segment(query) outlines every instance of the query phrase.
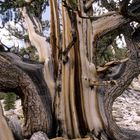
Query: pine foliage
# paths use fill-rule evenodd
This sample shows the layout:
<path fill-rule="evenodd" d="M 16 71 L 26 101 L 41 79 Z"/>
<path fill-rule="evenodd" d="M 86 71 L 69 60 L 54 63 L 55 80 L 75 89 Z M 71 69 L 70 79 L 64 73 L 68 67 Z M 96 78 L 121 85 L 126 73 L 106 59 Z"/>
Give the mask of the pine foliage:
<path fill-rule="evenodd" d="M 11 109 L 15 109 L 15 107 L 16 95 L 13 93 L 9 93 L 5 95 L 4 102 L 4 109 L 7 111 Z"/>

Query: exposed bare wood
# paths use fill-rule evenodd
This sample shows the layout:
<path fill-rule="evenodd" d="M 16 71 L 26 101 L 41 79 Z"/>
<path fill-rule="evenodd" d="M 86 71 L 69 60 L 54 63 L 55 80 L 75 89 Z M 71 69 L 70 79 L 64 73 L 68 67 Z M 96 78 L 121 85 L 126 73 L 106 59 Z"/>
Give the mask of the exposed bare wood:
<path fill-rule="evenodd" d="M 75 84 L 74 80 L 75 74 L 75 60 L 74 47 L 72 47 L 69 51 L 68 55 L 69 59 L 67 63 L 62 65 L 62 90 L 61 94 L 56 98 L 60 101 L 58 101 L 59 107 L 56 108 L 56 114 L 58 114 L 57 118 L 61 124 L 60 126 L 62 131 L 62 135 L 66 137 L 72 138 L 76 137 L 80 137 L 79 126 L 78 128 L 78 123 L 77 118 L 78 120 L 77 113 L 75 103 Z M 69 16 L 64 6 L 62 7 L 63 23 L 63 45 L 63 51 L 65 50 L 70 43 L 72 39 L 72 35 L 71 33 L 72 29 L 71 26 L 72 26 L 70 21 Z M 75 43 L 73 44 L 72 42 L 73 46 Z"/>
<path fill-rule="evenodd" d="M 77 23 L 78 37 L 79 43 L 77 47 L 78 53 L 76 58 L 79 65 L 80 66 L 77 65 L 78 72 L 77 73 L 79 76 L 79 87 L 76 88 L 80 91 L 77 94 L 80 100 L 79 105 L 82 106 L 80 115 L 82 118 L 83 119 L 78 121 L 83 124 L 84 124 L 84 127 L 81 127 L 81 130 L 85 129 L 87 132 L 88 128 L 91 132 L 93 129 L 93 133 L 95 137 L 98 137 L 100 135 L 100 131 L 102 131 L 103 125 L 102 127 L 102 122 L 100 117 L 100 113 L 96 110 L 97 108 L 97 103 L 96 96 L 97 98 L 96 89 L 96 83 L 93 82 L 96 81 L 97 81 L 96 73 L 96 69 L 94 64 L 92 63 L 93 51 L 92 41 L 93 41 L 92 34 L 94 30 L 92 26 L 92 23 L 90 19 L 86 19 L 80 18 L 77 14 Z M 83 2 L 82 4 L 79 0 L 81 12 L 82 11 L 84 11 L 83 8 Z M 78 102 L 78 97 L 76 101 Z M 90 13 L 87 14 L 90 15 Z"/>
<path fill-rule="evenodd" d="M 116 11 L 112 11 L 104 14 L 103 15 L 95 16 L 84 16 L 84 14 L 80 11 L 75 11 L 75 14 L 76 12 L 79 16 L 80 17 L 84 19 L 89 19 L 94 21 L 95 20 L 99 19 L 100 18 L 104 18 L 102 17 L 106 18 L 105 17 L 117 14 L 117 12 Z"/>
<path fill-rule="evenodd" d="M 40 15 L 36 14 L 32 16 L 28 13 L 26 8 L 21 9 L 28 32 L 31 43 L 36 47 L 39 54 L 40 63 L 35 64 L 23 62 L 19 57 L 10 53 L 0 52 L 0 91 L 8 92 L 9 91 L 13 91 L 21 97 L 25 119 L 24 130 L 24 136 L 28 138 L 35 132 L 42 131 L 50 136 L 51 134 L 55 134 L 55 136 L 60 136 L 71 139 L 83 137 L 89 135 L 95 140 L 107 140 L 111 139 L 120 140 L 139 140 L 140 136 L 128 135 L 117 126 L 112 117 L 112 107 L 114 100 L 126 90 L 133 79 L 135 77 L 140 73 L 140 54 L 139 50 L 140 34 L 139 28 L 135 29 L 135 34 L 131 30 L 125 34 L 128 52 L 127 59 L 109 62 L 99 69 L 96 68 L 96 59 L 97 51 L 96 49 L 98 41 L 106 35 L 110 35 L 111 41 L 106 43 L 110 45 L 119 33 L 118 32 L 111 36 L 113 31 L 120 29 L 122 29 L 132 21 L 140 21 L 140 16 L 139 12 L 140 4 L 137 0 L 132 1 L 132 4 L 128 7 L 129 0 L 123 1 L 119 13 L 112 10 L 117 10 L 115 1 L 102 0 L 100 1 L 103 7 L 107 8 L 111 12 L 98 16 L 93 16 L 92 4 L 97 0 L 63 0 L 62 7 L 59 9 L 58 6 L 57 0 L 50 0 L 51 30 L 50 45 L 46 40 L 46 39 L 42 34 L 42 27 L 39 19 Z M 60 10 L 62 11 L 62 36 L 60 32 L 59 10 Z M 62 48 L 61 45 L 61 41 L 60 34 L 62 38 Z M 127 27 L 125 32 L 131 27 Z M 103 77 L 99 76 L 104 73 Z"/>
<path fill-rule="evenodd" d="M 104 18 L 104 17 L 95 21 L 94 23 L 93 21 L 94 31 L 94 39 L 97 38 L 99 38 L 108 33 L 122 26 L 131 21 L 131 19 L 126 19 L 122 16 L 118 14 L 114 14 L 114 15 Z"/>
<path fill-rule="evenodd" d="M 68 9 L 66 10 L 71 11 L 76 14 L 80 16 L 79 17 L 83 18 L 84 19 L 96 20 L 100 18 L 109 16 L 117 14 L 117 12 L 115 11 L 111 11 L 104 14 L 98 16 L 88 15 L 87 13 L 87 16 L 84 12 L 84 11 L 81 10 L 81 11 L 77 9 L 77 10 L 74 9 L 67 4 L 65 0 L 64 2 L 64 6 Z"/>
<path fill-rule="evenodd" d="M 1 129 L 0 132 L 0 139 L 3 140 L 14 140 L 13 134 L 12 133 L 8 125 L 4 116 L 3 111 L 1 104 L 1 101 L 0 103 L 0 125 Z"/>
<path fill-rule="evenodd" d="M 97 68 L 97 72 L 100 72 L 106 70 L 107 68 L 112 66 L 115 65 L 126 62 L 127 60 L 128 62 L 128 58 L 124 58 L 126 59 L 119 60 L 115 60 L 108 62 L 101 66 L 98 66 Z"/>
<path fill-rule="evenodd" d="M 58 68 L 58 64 L 59 66 L 58 62 L 60 50 L 63 49 L 60 46 L 61 43 L 60 38 L 60 22 L 58 8 L 59 10 L 58 5 L 58 4 L 56 0 L 51 0 L 50 3 L 50 7 L 51 19 L 50 23 L 51 27 L 50 31 L 51 29 L 50 38 L 50 43 L 52 50 L 53 65 L 54 67 L 54 79 L 56 80 L 57 75 L 58 73 L 57 74 Z"/>
<path fill-rule="evenodd" d="M 130 19 L 126 19 L 122 16 L 119 14 L 115 14 L 111 16 L 109 16 L 105 18 L 104 17 L 97 20 L 93 22 L 92 21 L 93 28 L 94 26 L 93 35 L 94 33 L 93 40 L 93 45 L 96 49 L 97 45 L 98 38 L 99 40 L 100 38 L 108 33 L 109 33 L 128 23 L 132 20 Z M 94 61 L 96 61 L 96 55 L 94 55 Z M 97 50 L 95 49 L 94 49 L 95 51 Z"/>
<path fill-rule="evenodd" d="M 91 44 L 86 44 L 86 38 L 84 41 L 85 35 L 85 30 L 83 30 L 89 27 L 88 25 L 87 27 L 86 20 L 81 20 L 83 19 L 78 18 L 78 24 L 79 36 L 80 44 L 79 44 L 81 49 L 80 50 L 80 54 L 82 74 L 81 77 L 83 89 L 83 91 L 81 91 L 80 95 L 82 99 L 83 108 L 83 112 L 84 120 L 86 124 L 90 130 L 94 130 L 95 135 L 99 135 L 98 134 L 102 128 L 102 123 L 100 119 L 100 115 L 98 111 L 97 113 L 96 107 L 97 109 L 96 94 L 96 86 L 95 86 L 92 88 L 91 88 L 89 80 L 92 81 L 97 81 L 96 73 L 95 65 L 92 63 L 92 59 L 90 59 L 88 60 L 86 51 L 87 53 L 86 47 Z M 90 42 L 90 38 L 87 39 L 89 39 L 87 43 L 89 43 Z M 90 115 L 87 114 L 89 113 Z M 92 46 L 88 46 L 90 47 Z M 93 107 L 94 105 L 94 109 Z"/>
<path fill-rule="evenodd" d="M 70 50 L 76 42 L 77 39 L 76 38 L 78 37 L 74 36 L 76 37 L 71 37 L 73 38 L 69 45 L 67 46 L 63 52 L 62 52 L 65 57 L 69 52 Z"/>
<path fill-rule="evenodd" d="M 49 89 L 52 97 L 52 99 L 54 99 L 55 89 L 54 77 L 52 59 L 52 52 L 49 44 L 46 40 L 46 38 L 37 33 L 33 23 L 29 16 L 27 12 L 27 8 L 26 10 L 25 6 L 22 12 L 24 18 L 26 23 L 29 35 L 29 38 L 31 42 L 36 48 L 39 54 L 39 58 L 40 62 L 44 62 L 45 67 L 44 68 L 44 73 L 45 79 L 47 83 Z M 33 18 L 34 21 L 35 19 L 36 24 L 38 29 L 40 29 L 40 23 L 37 23 L 40 21 L 36 21 L 36 18 Z"/>

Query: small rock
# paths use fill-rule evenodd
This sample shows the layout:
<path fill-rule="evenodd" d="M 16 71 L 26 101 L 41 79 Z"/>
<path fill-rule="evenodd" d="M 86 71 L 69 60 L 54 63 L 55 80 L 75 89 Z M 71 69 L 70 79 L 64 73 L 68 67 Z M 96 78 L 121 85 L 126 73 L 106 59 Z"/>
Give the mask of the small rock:
<path fill-rule="evenodd" d="M 49 139 L 46 134 L 40 131 L 35 133 L 32 135 L 32 136 L 30 140 L 49 140 Z"/>

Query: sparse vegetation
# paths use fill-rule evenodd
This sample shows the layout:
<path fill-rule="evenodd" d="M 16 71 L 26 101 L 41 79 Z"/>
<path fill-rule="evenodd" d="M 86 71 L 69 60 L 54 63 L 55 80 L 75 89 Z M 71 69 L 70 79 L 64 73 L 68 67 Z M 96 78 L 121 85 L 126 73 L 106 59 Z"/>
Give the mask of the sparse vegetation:
<path fill-rule="evenodd" d="M 0 92 L 0 100 L 3 100 L 5 97 L 5 93 Z"/>
<path fill-rule="evenodd" d="M 7 111 L 11 109 L 15 109 L 15 105 L 16 97 L 15 93 L 7 93 L 6 95 L 5 93 L 4 102 L 4 109 Z"/>

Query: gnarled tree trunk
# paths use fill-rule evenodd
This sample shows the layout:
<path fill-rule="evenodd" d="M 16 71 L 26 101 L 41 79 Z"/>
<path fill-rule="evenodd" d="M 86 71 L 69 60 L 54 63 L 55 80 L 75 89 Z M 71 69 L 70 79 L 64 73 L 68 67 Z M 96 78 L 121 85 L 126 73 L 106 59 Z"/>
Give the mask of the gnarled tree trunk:
<path fill-rule="evenodd" d="M 25 63 L 18 57 L 10 53 L 0 53 L 0 91 L 13 91 L 21 97 L 25 119 L 24 130 L 24 137 L 30 137 L 35 132 L 42 131 L 48 134 L 48 136 L 62 136 L 66 138 L 75 138 L 84 137 L 88 134 L 95 140 L 111 139 L 122 140 L 136 140 L 140 139 L 140 135 L 128 134 L 126 133 L 119 128 L 114 121 L 112 115 L 112 106 L 115 99 L 125 91 L 133 79 L 135 77 L 140 73 L 139 48 L 139 40 L 130 34 L 131 30 L 125 34 L 128 51 L 128 60 L 121 75 L 118 75 L 118 79 L 111 85 L 112 81 L 108 84 L 98 77 L 96 67 L 96 50 L 99 39 L 111 32 L 125 26 L 133 20 L 140 22 L 138 18 L 132 13 L 134 12 L 139 18 L 139 4 L 135 9 L 133 5 L 128 8 L 127 9 L 129 1 L 123 1 L 122 6 L 119 12 L 112 11 L 100 16 L 93 16 L 92 4 L 95 0 L 80 0 L 74 1 L 68 0 L 64 0 L 62 6 L 62 25 L 63 29 L 62 36 L 62 43 L 61 45 L 60 32 L 60 26 L 57 1 L 51 0 L 51 44 L 48 43 L 42 33 L 39 20 L 35 17 L 31 18 L 25 7 L 22 12 L 26 23 L 30 40 L 33 45 L 37 48 L 39 55 L 40 61 L 45 64 L 37 64 Z M 129 12 L 126 14 L 121 12 Z M 121 9 L 125 8 L 124 11 Z M 129 26 L 126 30 L 130 28 Z"/>
<path fill-rule="evenodd" d="M 0 91 L 8 92 L 13 91 L 21 98 L 23 108 L 24 120 L 24 128 L 23 133 L 25 137 L 30 137 L 34 132 L 41 131 L 45 132 L 49 135 L 52 135 L 53 127 L 52 106 L 52 102 L 50 93 L 44 79 L 43 74 L 43 68 L 42 64 L 34 64 L 22 62 L 22 60 L 17 56 L 11 53 L 1 53 L 0 62 Z"/>

